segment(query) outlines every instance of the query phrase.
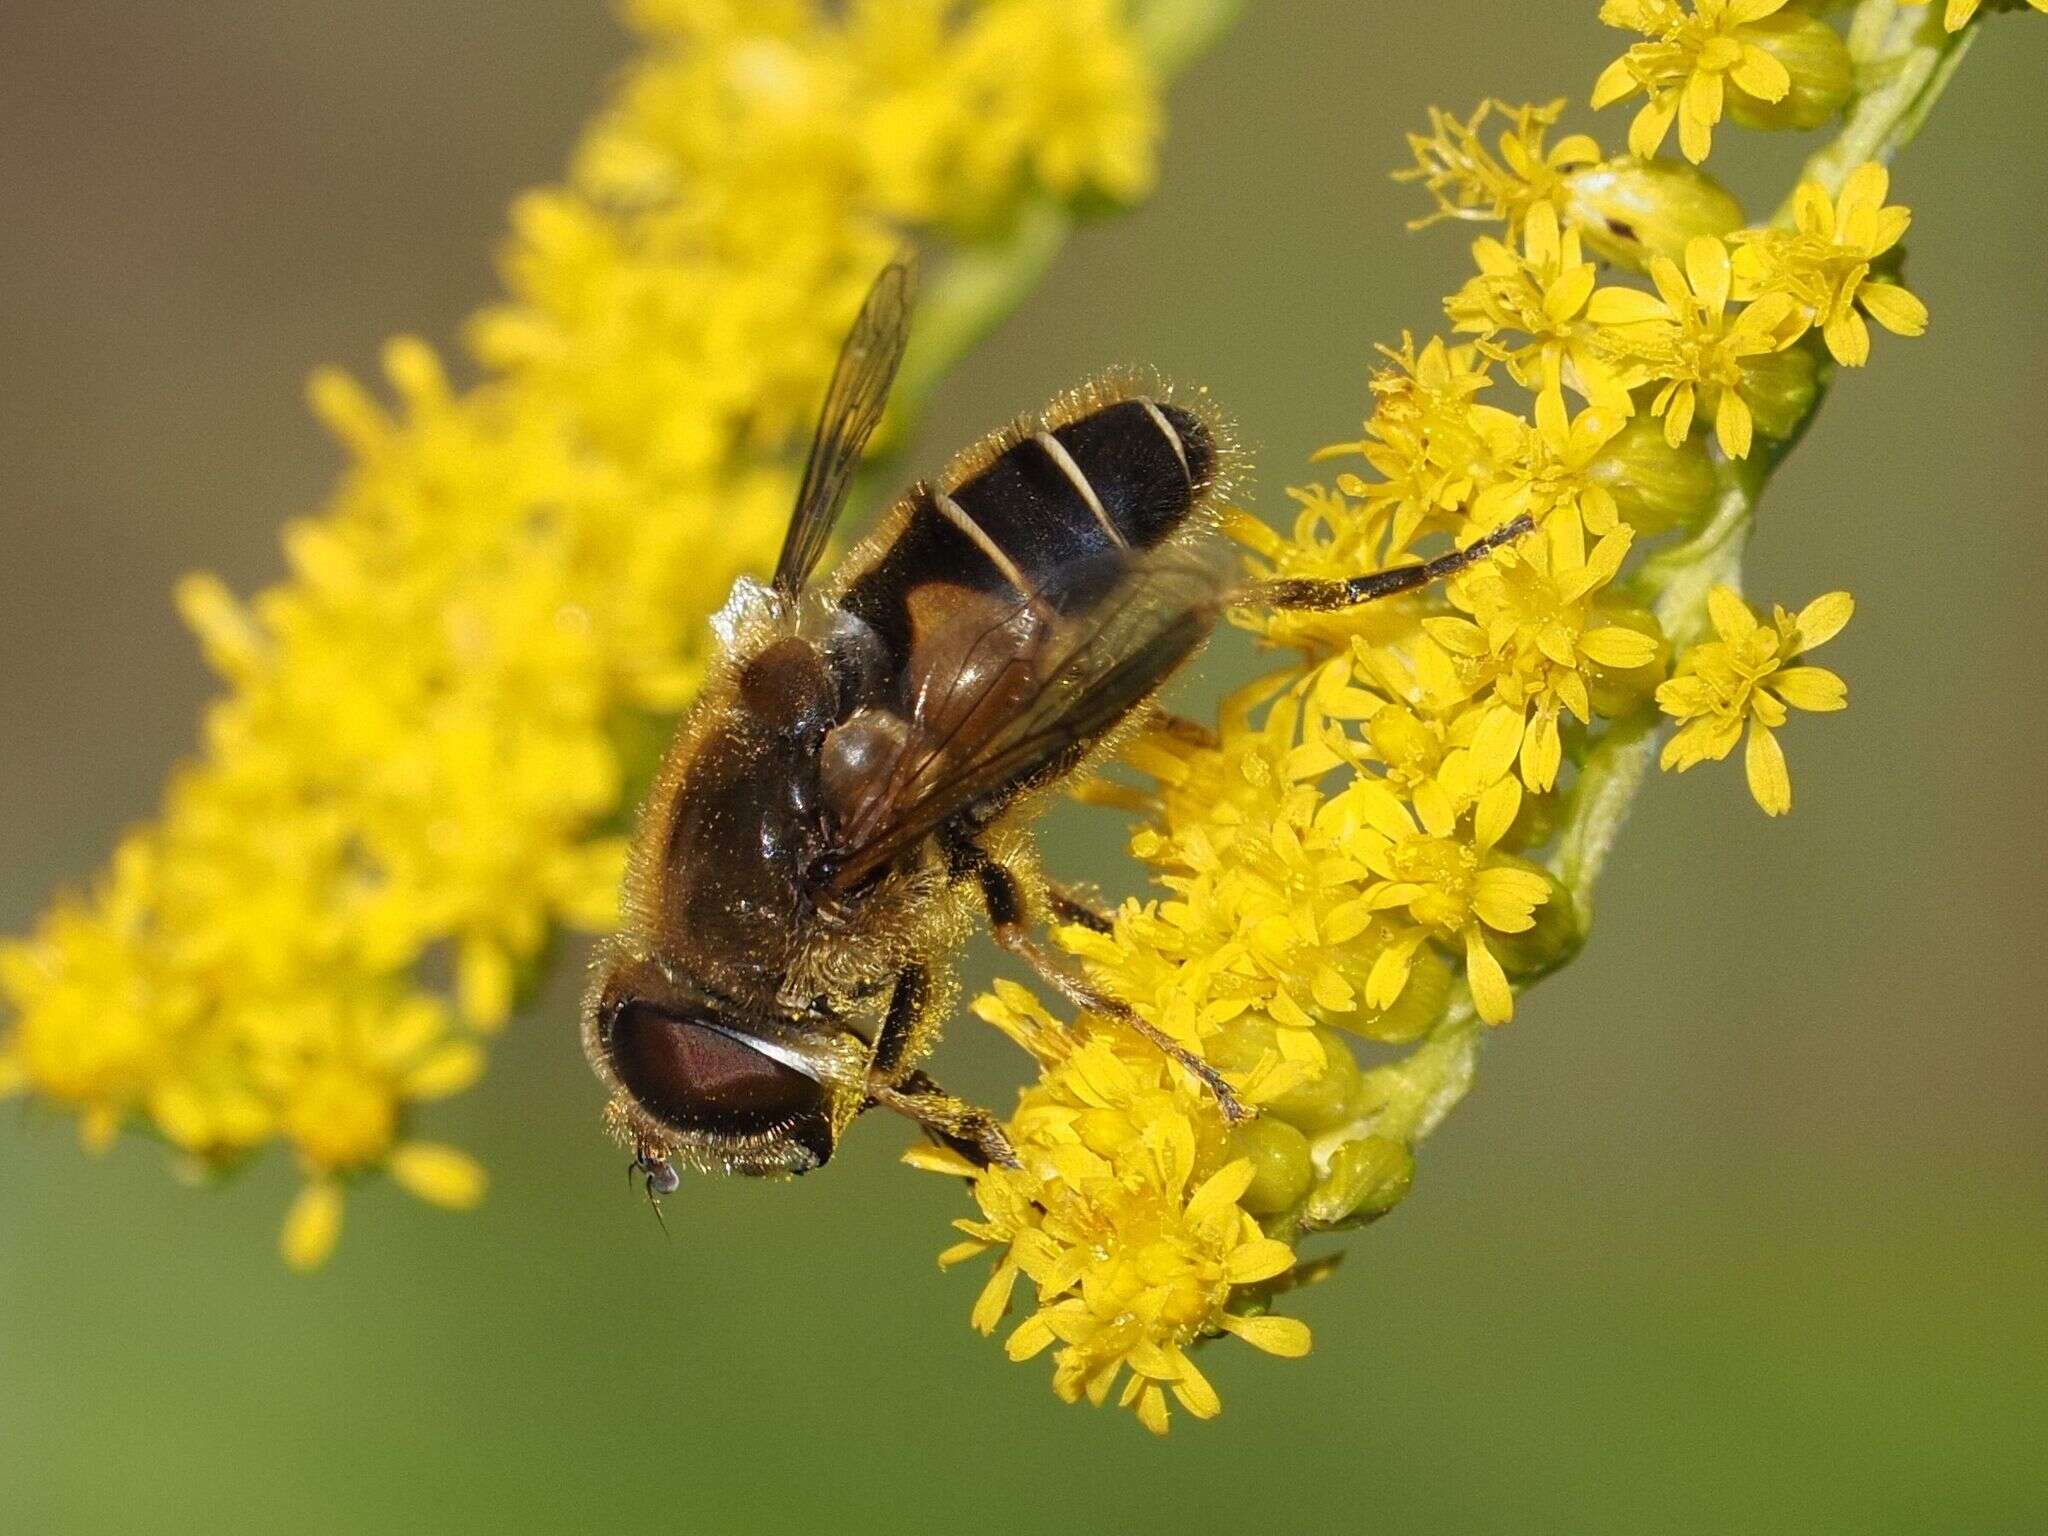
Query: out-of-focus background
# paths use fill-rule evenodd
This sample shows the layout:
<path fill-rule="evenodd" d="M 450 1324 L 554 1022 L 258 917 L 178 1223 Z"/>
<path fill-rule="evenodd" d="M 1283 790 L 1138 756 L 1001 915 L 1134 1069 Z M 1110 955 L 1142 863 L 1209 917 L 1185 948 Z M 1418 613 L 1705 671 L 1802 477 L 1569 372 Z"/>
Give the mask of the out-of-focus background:
<path fill-rule="evenodd" d="M 276 1158 L 222 1192 L 180 1187 L 144 1143 L 89 1160 L 54 1116 L 0 1116 L 0 1529 L 27 1532 L 1179 1530 L 2013 1532 L 2048 1530 L 2048 1031 L 2043 1028 L 2043 586 L 2048 573 L 2047 17 L 1991 27 L 1894 184 L 1916 215 L 1908 277 L 1935 315 L 1926 340 L 1880 339 L 1771 492 L 1750 570 L 1753 594 L 1794 603 L 1846 585 L 1860 612 L 1828 658 L 1851 679 L 1853 708 L 1789 732 L 1798 810 L 1779 824 L 1754 811 L 1735 763 L 1654 784 L 1613 867 L 1591 947 L 1490 1042 L 1475 1094 L 1424 1152 L 1417 1193 L 1386 1223 L 1345 1240 L 1344 1272 L 1298 1300 L 1318 1343 L 1302 1363 L 1214 1350 L 1225 1415 L 1154 1444 L 1124 1417 L 1067 1408 L 964 1321 L 980 1279 L 935 1269 L 959 1191 L 896 1166 L 907 1127 L 864 1122 L 825 1175 L 775 1187 L 691 1181 L 671 1203 L 668 1243 L 628 1191 L 573 1036 L 573 977 L 511 1029 L 479 1089 L 430 1111 L 425 1132 L 479 1150 L 495 1176 L 484 1210 L 455 1217 L 367 1188 L 328 1270 L 292 1278 L 274 1255 L 290 1175 Z M 206 566 L 245 591 L 278 575 L 277 524 L 320 499 L 339 460 L 299 403 L 312 364 L 368 368 L 393 330 L 453 343 L 462 316 L 489 295 L 506 199 L 553 174 L 627 45 L 603 7 L 585 0 L 222 0 L 211 5 L 6 0 L 0 22 L 0 927 L 24 928 L 52 888 L 90 877 L 122 823 L 148 815 L 211 687 L 168 601 L 175 575 Z M 1401 232 L 1419 200 L 1385 178 L 1427 105 L 1584 94 L 1621 41 L 1583 4 L 1298 2 L 1257 10 L 1174 90 L 1163 189 L 1140 213 L 1087 230 L 1025 309 L 949 382 L 915 454 L 921 465 L 1104 363 L 1138 361 L 1210 386 L 1240 417 L 1270 516 L 1318 443 L 1355 435 L 1373 343 L 1436 325 L 1436 298 L 1465 271 L 1464 231 Z M 1120 825 L 1078 809 L 1056 815 L 1055 861 L 1123 889 Z M 1006 1102 L 1021 1063 L 970 1022 L 942 1050 L 949 1083 Z M 1728 131 L 1717 164 L 1762 202 L 1805 146 Z M 1214 659 L 1211 684 L 1251 665 L 1241 649 Z"/>

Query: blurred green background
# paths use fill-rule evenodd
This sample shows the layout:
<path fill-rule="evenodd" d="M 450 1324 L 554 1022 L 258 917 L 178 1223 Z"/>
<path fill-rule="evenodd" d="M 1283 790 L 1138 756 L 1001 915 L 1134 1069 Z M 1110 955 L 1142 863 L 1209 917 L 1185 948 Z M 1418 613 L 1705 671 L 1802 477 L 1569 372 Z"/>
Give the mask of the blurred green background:
<path fill-rule="evenodd" d="M 1295 1364 L 1230 1345 L 1207 1355 L 1226 1414 L 1155 1444 L 1124 1416 L 1068 1408 L 964 1325 L 979 1279 L 934 1268 L 959 1192 L 896 1166 L 906 1127 L 864 1123 L 825 1175 L 775 1187 L 687 1183 L 662 1240 L 595 1124 L 599 1095 L 574 1043 L 572 977 L 509 1032 L 482 1087 L 429 1113 L 424 1131 L 481 1151 L 495 1182 L 481 1214 L 448 1217 L 378 1186 L 357 1194 L 337 1260 L 312 1279 L 285 1274 L 274 1241 L 292 1178 L 277 1158 L 221 1193 L 179 1186 L 146 1144 L 85 1158 L 65 1121 L 34 1111 L 0 1117 L 0 1530 L 40 1533 L 673 1530 L 1856 1532 L 2048 1530 L 2048 1052 L 2037 967 L 2043 929 L 2041 594 L 2048 571 L 2048 189 L 2040 172 L 2048 18 L 1994 25 L 1894 183 L 1916 214 L 1909 279 L 1936 317 L 1924 342 L 1880 341 L 1771 492 L 1750 570 L 1753 594 L 1795 602 L 1847 585 L 1860 614 L 1829 657 L 1852 681 L 1851 711 L 1791 730 L 1796 814 L 1767 823 L 1730 765 L 1655 784 L 1615 863 L 1591 948 L 1491 1041 L 1476 1093 L 1425 1152 L 1416 1195 L 1300 1303 L 1318 1347 Z M 245 591 L 278 575 L 277 523 L 321 499 L 339 459 L 299 404 L 307 368 L 330 359 L 365 372 L 395 329 L 446 341 L 486 296 L 508 196 L 552 175 L 627 45 L 599 4 L 512 0 L 6 0 L 0 34 L 0 925 L 19 931 L 53 887 L 91 875 L 121 823 L 149 814 L 211 688 L 167 596 L 178 572 L 208 566 Z M 917 447 L 920 465 L 1105 363 L 1133 360 L 1212 387 L 1242 421 L 1270 516 L 1318 443 L 1355 435 L 1373 342 L 1435 325 L 1435 300 L 1465 269 L 1464 232 L 1401 233 L 1418 200 L 1384 178 L 1428 103 L 1583 94 L 1620 41 L 1577 4 L 1300 2 L 1261 8 L 1174 90 L 1163 189 L 1140 213 L 1087 230 L 1025 309 L 951 380 Z M 1121 890 L 1120 826 L 1100 813 L 1056 813 L 1054 860 Z M 948 1083 L 1006 1102 L 1021 1063 L 971 1024 L 942 1050 Z M 1783 184 L 1803 145 L 1730 133 L 1719 159 L 1759 201 Z M 1213 658 L 1209 686 L 1251 665 L 1241 647 Z"/>

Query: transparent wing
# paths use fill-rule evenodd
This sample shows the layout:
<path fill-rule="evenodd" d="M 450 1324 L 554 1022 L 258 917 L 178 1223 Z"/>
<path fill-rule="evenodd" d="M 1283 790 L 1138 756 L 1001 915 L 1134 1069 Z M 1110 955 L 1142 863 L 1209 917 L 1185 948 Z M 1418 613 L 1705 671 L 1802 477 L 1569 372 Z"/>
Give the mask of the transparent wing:
<path fill-rule="evenodd" d="M 1073 617 L 1060 617 L 1062 590 L 1098 592 L 1106 584 L 1100 562 L 1081 562 L 1032 597 L 964 613 L 960 625 L 932 640 L 924 653 L 938 660 L 912 692 L 903 744 L 860 809 L 843 829 L 838 884 L 847 889 L 902 856 L 957 817 L 992 817 L 1020 793 L 1068 772 L 1096 742 L 1150 695 L 1201 646 L 1216 620 L 1229 583 L 1220 563 L 1206 552 L 1177 549 L 1134 560 L 1124 551 L 1102 559 L 1127 565 L 1107 594 Z"/>
<path fill-rule="evenodd" d="M 838 358 L 818 419 L 790 523 L 773 579 L 775 588 L 791 597 L 800 592 L 820 559 L 845 500 L 865 446 L 880 419 L 907 342 L 915 281 L 914 257 L 908 251 L 884 268 L 872 285 Z"/>

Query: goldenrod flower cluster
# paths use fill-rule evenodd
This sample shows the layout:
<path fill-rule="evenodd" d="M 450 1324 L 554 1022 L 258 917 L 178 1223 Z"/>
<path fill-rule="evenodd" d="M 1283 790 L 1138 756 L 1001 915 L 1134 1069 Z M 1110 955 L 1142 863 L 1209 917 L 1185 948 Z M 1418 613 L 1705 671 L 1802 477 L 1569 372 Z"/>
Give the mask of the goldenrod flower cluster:
<path fill-rule="evenodd" d="M 246 602 L 207 576 L 188 580 L 178 599 L 228 692 L 207 714 L 202 760 L 176 774 L 159 820 L 126 836 L 90 898 L 61 900 L 30 937 L 0 949 L 0 988 L 13 1017 L 0 1042 L 0 1082 L 75 1112 L 91 1146 L 136 1121 L 204 1167 L 284 1142 L 306 1181 L 283 1234 L 290 1263 L 317 1264 L 336 1240 L 344 1181 L 380 1169 L 423 1198 L 460 1207 L 480 1198 L 482 1171 L 463 1154 L 418 1138 L 419 1105 L 467 1087 L 556 928 L 608 926 L 620 877 L 622 816 L 701 672 L 709 615 L 737 575 L 771 560 L 794 489 L 787 451 L 808 426 L 853 308 L 906 231 L 995 244 L 1035 207 L 1126 202 L 1148 189 L 1159 126 L 1156 73 L 1117 0 L 906 0 L 838 5 L 819 0 L 635 0 L 627 9 L 645 48 L 579 148 L 569 183 L 521 199 L 504 265 L 510 296 L 472 325 L 475 385 L 460 389 L 424 343 L 397 341 L 385 360 L 391 398 L 333 374 L 315 380 L 313 400 L 354 461 L 328 508 L 286 529 L 289 581 Z"/>
<path fill-rule="evenodd" d="M 1776 732 L 1792 710 L 1841 709 L 1846 686 L 1803 658 L 1848 622 L 1845 592 L 1760 621 L 1736 593 L 1741 543 L 1763 482 L 1817 406 L 1832 368 L 1868 361 L 1867 317 L 1901 336 L 1924 331 L 1927 311 L 1899 282 L 1898 242 L 1908 222 L 1876 160 L 1832 177 L 1822 156 L 1777 220 L 1754 224 L 1703 168 L 1724 108 L 1754 127 L 1808 127 L 1860 110 L 1854 142 L 1881 147 L 1899 106 L 1852 95 L 1842 36 L 1786 0 L 1606 0 L 1602 19 L 1647 35 L 1599 78 L 1593 105 L 1645 95 L 1625 155 L 1610 157 L 1583 133 L 1551 140 L 1564 106 L 1486 104 L 1466 119 L 1435 110 L 1398 179 L 1422 183 L 1441 219 L 1494 221 L 1444 305 L 1449 333 L 1385 349 L 1363 434 L 1317 456 L 1346 466 L 1332 484 L 1300 487 L 1284 534 L 1243 513 L 1230 522 L 1255 575 L 1324 579 L 1391 567 L 1530 519 L 1535 530 L 1431 591 L 1342 612 L 1244 611 L 1237 619 L 1282 658 L 1275 671 L 1227 701 L 1214 729 L 1172 720 L 1123 754 L 1147 785 L 1094 786 L 1085 798 L 1144 810 L 1131 844 L 1157 891 L 1120 907 L 1111 932 L 1060 931 L 1096 985 L 1223 1072 L 1259 1117 L 1230 1127 L 1198 1084 L 1092 1013 L 1064 1026 L 1010 986 L 980 1006 L 1043 1064 L 1010 1123 L 1023 1166 L 972 1172 L 953 1159 L 916 1159 L 970 1175 L 981 1212 L 946 1263 L 993 1251 L 997 1265 L 973 1320 L 992 1331 L 1023 1278 L 1036 1288 L 1009 1345 L 1019 1359 L 1056 1343 L 1054 1389 L 1101 1403 L 1128 1367 L 1120 1399 L 1163 1432 L 1170 1397 L 1202 1418 L 1218 1407 L 1188 1350 L 1226 1332 L 1293 1354 L 1307 1333 L 1272 1334 L 1271 1301 L 1317 1272 L 1292 1262 L 1300 1238 L 1383 1215 L 1409 1187 L 1414 1147 L 1469 1085 L 1480 1027 L 1512 1019 L 1518 990 L 1570 958 L 1584 940 L 1585 901 L 1665 715 L 1681 723 L 1662 751 L 1669 770 L 1728 755 L 1747 731 L 1748 784 L 1766 814 L 1790 809 L 1790 779 Z M 1687 163 L 1650 159 L 1675 121 Z"/>

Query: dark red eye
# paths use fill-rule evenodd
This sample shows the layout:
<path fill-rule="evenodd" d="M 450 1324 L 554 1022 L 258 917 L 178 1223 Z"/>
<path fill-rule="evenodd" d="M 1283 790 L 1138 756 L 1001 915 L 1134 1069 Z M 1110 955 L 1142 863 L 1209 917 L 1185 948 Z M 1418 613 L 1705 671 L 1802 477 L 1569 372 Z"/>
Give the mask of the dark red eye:
<path fill-rule="evenodd" d="M 775 1134 L 791 1141 L 809 1160 L 803 1166 L 821 1166 L 831 1154 L 831 1136 L 826 1092 L 816 1079 L 750 1045 L 739 1033 L 706 1019 L 681 1018 L 637 1000 L 620 1006 L 605 1033 L 606 1054 L 621 1083 L 647 1114 L 681 1132 L 721 1141 Z"/>

